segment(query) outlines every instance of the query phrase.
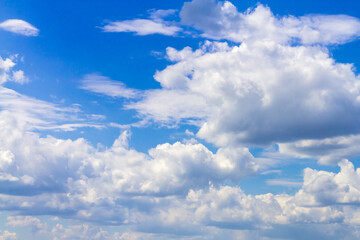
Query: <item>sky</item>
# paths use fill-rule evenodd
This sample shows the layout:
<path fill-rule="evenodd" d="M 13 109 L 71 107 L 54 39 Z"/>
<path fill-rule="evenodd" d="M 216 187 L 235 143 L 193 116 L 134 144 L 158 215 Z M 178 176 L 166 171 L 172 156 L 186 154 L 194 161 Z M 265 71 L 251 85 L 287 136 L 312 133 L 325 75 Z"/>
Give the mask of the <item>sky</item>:
<path fill-rule="evenodd" d="M 135 1 L 85 0 L 72 1 L 4 0 L 0 2 L 0 240 L 129 239 L 243 239 L 360 239 L 360 191 L 360 79 L 360 7 L 357 1 L 233 0 Z"/>

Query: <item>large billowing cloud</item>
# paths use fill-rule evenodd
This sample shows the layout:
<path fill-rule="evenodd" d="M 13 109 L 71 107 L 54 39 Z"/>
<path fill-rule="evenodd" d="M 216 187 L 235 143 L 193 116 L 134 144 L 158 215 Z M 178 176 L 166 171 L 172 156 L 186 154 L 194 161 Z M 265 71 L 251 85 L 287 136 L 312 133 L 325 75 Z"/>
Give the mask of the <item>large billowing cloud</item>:
<path fill-rule="evenodd" d="M 335 16 L 311 15 L 298 18 L 290 16 L 280 18 L 273 15 L 269 8 L 259 5 L 254 9 L 241 14 L 230 2 L 219 2 L 203 0 L 196 0 L 189 3 L 185 3 L 180 15 L 184 24 L 189 24 L 202 31 L 205 37 L 231 40 L 242 44 L 230 47 L 225 43 L 207 42 L 199 49 L 194 51 L 188 47 L 178 51 L 169 47 L 167 51 L 167 58 L 175 63 L 156 73 L 154 77 L 161 85 L 163 89 L 146 91 L 144 99 L 125 106 L 131 109 L 135 109 L 145 117 L 164 124 L 184 122 L 196 123 L 202 125 L 197 136 L 220 146 L 236 144 L 267 144 L 277 142 L 287 142 L 305 139 L 320 139 L 358 133 L 360 129 L 359 78 L 354 72 L 352 64 L 338 63 L 329 54 L 325 44 L 339 44 L 359 37 L 360 24 L 358 19 L 346 16 Z"/>
<path fill-rule="evenodd" d="M 177 59 L 176 63 L 155 74 L 155 79 L 160 82 L 163 88 L 159 90 L 149 91 L 143 100 L 131 104 L 126 107 L 138 110 L 144 115 L 160 122 L 173 121 L 180 122 L 187 119 L 196 118 L 203 121 L 198 136 L 203 138 L 220 146 L 238 143 L 257 144 L 276 142 L 286 142 L 303 139 L 318 139 L 355 133 L 360 131 L 359 77 L 352 71 L 352 64 L 336 63 L 323 47 L 317 46 L 308 47 L 283 45 L 270 41 L 259 41 L 255 42 L 243 42 L 240 46 L 228 47 L 218 47 L 216 43 L 207 43 L 204 48 L 193 52 L 187 49 L 177 52 L 173 49 L 168 49 L 169 59 Z M 170 107 L 177 104 L 181 106 L 186 106 L 184 111 L 181 107 L 175 109 Z M 173 94 L 178 97 L 172 99 Z"/>

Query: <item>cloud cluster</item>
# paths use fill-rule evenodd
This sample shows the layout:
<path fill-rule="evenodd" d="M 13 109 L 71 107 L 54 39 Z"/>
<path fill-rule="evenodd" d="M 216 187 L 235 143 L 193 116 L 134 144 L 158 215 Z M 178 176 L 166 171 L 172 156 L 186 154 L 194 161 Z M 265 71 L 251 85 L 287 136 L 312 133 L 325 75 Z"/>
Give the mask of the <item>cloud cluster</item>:
<path fill-rule="evenodd" d="M 158 72 L 153 77 L 162 85 L 161 89 L 144 91 L 142 99 L 126 105 L 126 109 L 135 109 L 145 119 L 152 120 L 163 125 L 186 123 L 201 126 L 197 136 L 219 146 L 242 144 L 254 144 L 259 145 L 275 143 L 283 144 L 300 140 L 318 140 L 359 133 L 359 77 L 354 73 L 353 64 L 337 63 L 329 54 L 325 45 L 334 44 L 341 44 L 359 37 L 360 29 L 360 19 L 342 15 L 309 15 L 301 17 L 288 16 L 280 17 L 274 15 L 269 8 L 259 4 L 243 13 L 239 12 L 233 4 L 227 1 L 196 0 L 185 3 L 180 13 L 182 23 L 191 26 L 200 31 L 205 38 L 222 39 L 242 43 L 231 47 L 224 43 L 206 41 L 200 49 L 193 51 L 189 46 L 179 51 L 169 47 L 167 51 L 167 58 L 175 63 Z M 327 164 L 339 160 L 320 160 Z"/>
<path fill-rule="evenodd" d="M 359 185 L 359 169 L 355 169 L 350 161 L 340 162 L 341 171 L 337 174 L 329 172 L 306 169 L 301 189 L 293 196 L 285 194 L 275 195 L 270 193 L 259 195 L 247 195 L 236 184 L 243 178 L 255 173 L 259 167 L 257 160 L 244 148 L 221 148 L 214 154 L 201 144 L 193 141 L 183 143 L 177 142 L 173 144 L 166 143 L 149 150 L 148 154 L 140 153 L 128 146 L 128 132 L 123 132 L 110 148 L 103 150 L 96 149 L 83 139 L 71 140 L 62 140 L 49 136 L 41 138 L 38 134 L 20 130 L 21 121 L 2 116 L 0 127 L 0 134 L 7 137 L 0 140 L 0 177 L 1 185 L 0 210 L 11 210 L 23 215 L 49 214 L 64 217 L 109 225 L 127 224 L 136 232 L 165 233 L 179 235 L 198 235 L 204 238 L 217 232 L 232 229 L 255 232 L 261 236 L 266 235 L 269 229 L 276 229 L 284 225 L 313 223 L 347 225 L 357 221 L 356 208 L 360 198 Z M 83 239 L 106 239 L 105 235 L 111 239 L 112 235 L 98 229 L 88 230 L 88 226 L 82 225 L 67 228 L 60 224 L 55 226 L 51 231 L 64 239 L 78 238 Z M 8 226 L 30 228 L 34 234 L 41 236 L 49 234 L 49 228 L 35 217 L 9 216 Z M 333 233 L 332 237 L 339 236 Z"/>
<path fill-rule="evenodd" d="M 14 82 L 21 84 L 27 83 L 30 80 L 23 74 L 25 73 L 21 70 L 15 70 L 11 71 L 11 70 L 16 64 L 14 60 L 16 59 L 16 56 L 11 56 L 13 57 L 4 59 L 0 57 L 0 85 L 5 84 L 3 83 L 11 81 Z"/>
<path fill-rule="evenodd" d="M 42 139 L 35 133 L 30 134 L 21 130 L 21 121 L 15 119 L 8 115 L 2 114 L 2 121 L 0 121 L 0 134 L 8 137 L 0 140 L 0 155 L 1 179 L 4 183 L 1 188 L 1 192 L 12 195 L 36 195 L 44 192 L 65 193 L 73 188 L 75 193 L 79 191 L 83 185 L 88 202 L 97 201 L 96 195 L 91 191 L 102 192 L 104 197 L 111 197 L 117 193 L 141 195 L 163 195 L 182 194 L 192 188 L 201 188 L 208 185 L 209 181 L 216 183 L 222 183 L 225 179 L 236 183 L 241 179 L 256 172 L 258 167 L 252 156 L 246 148 L 221 148 L 214 154 L 203 145 L 198 143 L 186 143 L 162 144 L 150 150 L 148 155 L 127 148 L 127 135 L 126 131 L 116 140 L 111 148 L 104 151 L 100 151 L 94 148 L 83 139 L 71 140 L 63 140 L 48 136 Z M 32 156 L 31 162 L 28 161 L 28 156 Z M 93 186 L 93 190 L 87 188 Z"/>
<path fill-rule="evenodd" d="M 286 16 L 281 18 L 273 15 L 269 8 L 260 4 L 255 8 L 241 13 L 229 1 L 195 0 L 184 4 L 180 14 L 183 24 L 192 26 L 208 38 L 231 40 L 242 44 L 229 47 L 226 43 L 206 41 L 200 48 L 194 51 L 189 47 L 179 50 L 167 47 L 167 58 L 174 63 L 161 71 L 157 71 L 153 78 L 161 84 L 161 89 L 143 91 L 142 99 L 128 103 L 124 108 L 135 109 L 145 119 L 172 126 L 181 123 L 185 123 L 200 126 L 197 136 L 219 146 L 243 144 L 250 145 L 260 145 L 276 143 L 285 144 L 295 141 L 324 139 L 359 133 L 360 100 L 359 93 L 359 77 L 354 71 L 352 64 L 338 63 L 329 54 L 325 45 L 344 43 L 358 37 L 360 32 L 360 21 L 352 17 L 340 15 L 311 15 L 300 17 Z M 114 91 L 109 96 L 121 95 L 124 90 Z M 326 164 L 341 160 L 319 160 Z"/>
<path fill-rule="evenodd" d="M 349 239 L 359 238 L 360 169 L 355 169 L 351 162 L 342 158 L 358 156 L 357 146 L 360 129 L 360 92 L 359 76 L 355 74 L 352 64 L 337 63 L 329 54 L 325 45 L 343 43 L 359 37 L 359 20 L 348 16 L 333 16 L 275 17 L 267 6 L 260 5 L 241 14 L 229 1 L 195 0 L 183 5 L 180 15 L 183 24 L 192 26 L 207 38 L 229 40 L 240 44 L 234 45 L 223 42 L 204 42 L 197 51 L 187 47 L 181 50 L 167 47 L 167 58 L 173 63 L 153 76 L 162 88 L 142 91 L 126 88 L 124 84 L 99 75 L 87 75 L 81 82 L 82 89 L 106 96 L 129 99 L 124 108 L 136 110 L 144 120 L 171 126 L 184 123 L 200 127 L 196 136 L 216 145 L 217 150 L 211 151 L 207 146 L 193 139 L 172 143 L 161 143 L 144 154 L 129 146 L 130 131 L 124 131 L 109 148 L 94 147 L 85 139 L 60 139 L 50 135 L 43 136 L 33 130 L 50 129 L 67 130 L 83 126 L 102 127 L 92 122 L 79 120 L 77 107 L 64 107 L 25 96 L 5 87 L 7 81 L 22 83 L 29 81 L 21 70 L 13 71 L 15 63 L 12 59 L 0 59 L 0 156 L 0 210 L 13 212 L 7 219 L 7 227 L 30 228 L 33 234 L 45 239 L 158 239 L 184 238 L 195 239 L 258 239 L 295 237 L 286 231 L 297 230 L 297 239 L 340 239 L 346 230 Z M 245 193 L 238 185 L 241 179 L 254 175 L 261 169 L 265 169 L 264 159 L 255 158 L 246 146 L 267 145 L 277 143 L 279 147 L 277 154 L 302 158 L 318 158 L 321 163 L 339 163 L 340 169 L 338 173 L 305 169 L 300 189 L 293 195 L 271 193 L 252 195 Z M 150 12 L 150 19 L 138 19 L 109 23 L 103 31 L 134 32 L 139 35 L 156 34 L 174 35 L 181 30 L 163 19 L 176 12 L 172 10 Z M 65 226 L 59 222 L 51 228 L 34 215 L 52 215 L 88 223 Z M 112 226 L 124 225 L 129 232 L 110 233 L 90 223 Z M 300 184 L 281 180 L 269 180 L 268 184 L 298 185 Z M 4 230 L 0 235 L 0 239 L 14 239 L 16 235 Z M 27 30 L 15 31 L 31 35 L 30 27 L 22 22 L 15 22 Z"/>
<path fill-rule="evenodd" d="M 150 150 L 148 154 L 140 153 L 128 146 L 128 133 L 124 132 L 114 143 L 112 147 L 104 150 L 95 149 L 85 139 L 63 140 L 49 136 L 41 137 L 37 134 L 22 128 L 22 119 L 17 119 L 3 111 L 0 126 L 0 135 L 8 137 L 0 139 L 0 176 L 1 186 L 0 209 L 11 210 L 23 215 L 49 214 L 86 221 L 112 225 L 127 224 L 136 232 L 169 233 L 166 238 L 170 239 L 180 234 L 198 235 L 205 238 L 228 229 L 240 229 L 254 232 L 260 236 L 266 235 L 269 228 L 277 228 L 286 224 L 296 224 L 319 223 L 347 225 L 357 221 L 355 207 L 359 201 L 357 181 L 359 169 L 355 171 L 352 164 L 346 161 L 341 163 L 341 171 L 337 174 L 309 169 L 305 169 L 303 186 L 294 196 L 269 194 L 259 195 L 246 195 L 236 184 L 243 178 L 255 173 L 259 167 L 257 160 L 244 148 L 221 148 L 214 154 L 201 144 L 193 141 L 161 144 Z M 123 233 L 115 235 L 83 225 L 65 227 L 60 224 L 53 227 L 50 234 L 49 228 L 35 217 L 9 216 L 8 227 L 29 227 L 36 236 L 56 236 L 60 239 L 109 239 L 124 238 L 127 234 L 151 239 L 151 235 Z M 321 188 L 325 185 L 330 186 L 326 192 Z"/>
<path fill-rule="evenodd" d="M 59 239 L 121 239 L 132 236 L 148 239 L 158 238 L 171 239 L 181 236 L 199 236 L 195 239 L 208 239 L 211 235 L 212 239 L 220 239 L 230 230 L 247 239 L 252 239 L 247 232 L 259 239 L 275 235 L 286 228 L 291 229 L 291 225 L 305 230 L 297 236 L 289 235 L 292 239 L 303 239 L 307 237 L 322 237 L 328 239 L 338 239 L 347 230 L 346 236 L 350 239 L 355 239 L 360 234 L 356 225 L 358 219 L 359 189 L 358 185 L 359 169 L 354 169 L 352 163 L 345 161 L 340 164 L 341 170 L 337 174 L 329 172 L 306 169 L 304 173 L 304 180 L 302 188 L 293 196 L 285 194 L 274 195 L 270 193 L 259 195 L 247 195 L 237 186 L 215 186 L 211 185 L 197 189 L 191 189 L 183 196 L 176 196 L 172 195 L 160 196 L 128 195 L 125 199 L 119 192 L 116 199 L 101 202 L 95 199 L 105 195 L 93 186 L 89 186 L 94 192 L 92 198 L 78 196 L 77 201 L 81 201 L 82 210 L 76 209 L 80 206 L 73 206 L 78 213 L 77 217 L 83 220 L 99 222 L 107 224 L 113 224 L 121 218 L 123 222 L 130 226 L 134 232 L 144 232 L 142 233 L 118 233 L 112 234 L 98 227 L 86 224 L 65 227 L 59 223 L 54 226 L 50 232 L 48 226 L 35 217 L 25 216 L 9 216 L 7 225 L 15 227 L 29 227 L 33 233 L 39 236 L 55 236 Z M 76 199 L 68 194 L 67 199 L 62 197 L 62 201 L 54 202 L 54 198 L 50 198 L 54 208 L 64 208 L 70 198 Z M 35 203 L 35 199 L 27 198 L 26 204 Z M 69 208 L 64 212 L 57 212 L 60 216 L 69 212 Z M 234 235 L 229 235 L 229 239 L 235 239 Z M 314 224 L 310 229 L 309 224 Z M 37 204 L 32 206 L 37 208 Z"/>

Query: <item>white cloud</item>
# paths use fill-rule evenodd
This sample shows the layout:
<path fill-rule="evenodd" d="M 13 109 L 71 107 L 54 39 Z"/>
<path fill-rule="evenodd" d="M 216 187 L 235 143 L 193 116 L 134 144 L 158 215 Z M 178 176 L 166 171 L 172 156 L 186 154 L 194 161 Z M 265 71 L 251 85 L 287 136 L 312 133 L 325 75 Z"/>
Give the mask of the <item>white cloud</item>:
<path fill-rule="evenodd" d="M 74 140 L 61 140 L 50 136 L 43 138 L 34 133 L 23 132 L 11 121 L 5 120 L 0 127 L 0 135 L 8 137 L 0 140 L 2 148 L 2 172 L 17 178 L 12 182 L 5 180 L 7 184 L 1 184 L 0 208 L 16 210 L 25 215 L 46 213 L 105 224 L 118 224 L 125 223 L 133 227 L 135 231 L 165 232 L 175 234 L 200 234 L 205 240 L 207 235 L 233 228 L 257 232 L 260 236 L 270 229 L 286 224 L 332 224 L 351 224 L 356 221 L 356 215 L 350 210 L 359 203 L 360 195 L 356 183 L 360 182 L 358 170 L 354 170 L 351 162 L 342 162 L 339 174 L 309 169 L 305 169 L 303 185 L 296 195 L 248 195 L 236 186 L 222 186 L 223 182 L 231 181 L 236 184 L 240 179 L 254 173 L 258 167 L 255 160 L 245 148 L 221 148 L 214 154 L 203 145 L 198 143 L 186 143 L 162 144 L 150 150 L 148 154 L 140 153 L 128 146 L 128 133 L 124 132 L 108 150 L 97 150 L 82 139 Z M 60 239 L 71 239 L 77 237 L 81 239 L 95 239 L 100 236 L 116 239 L 114 236 L 99 229 L 87 230 L 92 228 L 86 225 L 67 227 L 57 225 L 51 232 Z M 47 229 L 33 217 L 8 217 L 9 226 L 28 226 L 34 229 Z M 119 239 L 127 235 L 118 234 Z"/>
<path fill-rule="evenodd" d="M 135 19 L 133 20 L 127 20 L 121 21 L 111 22 L 103 27 L 104 32 L 134 32 L 138 35 L 145 35 L 160 34 L 169 36 L 173 36 L 183 29 L 176 26 L 170 25 L 163 21 L 157 21 L 149 19 Z"/>
<path fill-rule="evenodd" d="M 13 211 L 22 216 L 8 216 L 8 226 L 32 228 L 37 232 L 59 239 L 169 239 L 173 238 L 206 239 L 260 239 L 277 238 L 320 239 L 359 238 L 359 231 L 360 172 L 347 160 L 341 161 L 339 174 L 306 168 L 301 188 L 295 195 L 270 193 L 254 195 L 247 194 L 237 186 L 242 178 L 253 175 L 260 169 L 267 173 L 264 159 L 255 159 L 244 145 L 278 143 L 281 153 L 320 157 L 316 151 L 310 154 L 297 146 L 298 141 L 313 141 L 303 144 L 318 144 L 319 148 L 330 147 L 332 142 L 343 150 L 326 153 L 332 157 L 347 156 L 345 152 L 350 148 L 352 156 L 359 153 L 352 147 L 359 141 L 355 135 L 344 143 L 339 136 L 360 132 L 359 77 L 354 73 L 352 64 L 335 63 L 323 46 L 308 46 L 314 43 L 328 44 L 345 42 L 357 36 L 357 20 L 347 17 L 325 17 L 313 16 L 276 18 L 268 8 L 259 5 L 255 10 L 240 14 L 230 2 L 196 0 L 183 6 L 182 17 L 184 22 L 204 31 L 204 36 L 243 42 L 239 46 L 230 47 L 227 43 L 207 42 L 196 52 L 187 47 L 180 51 L 168 47 L 167 58 L 174 63 L 155 74 L 155 79 L 162 85 L 161 89 L 139 92 L 100 75 L 87 75 L 82 83 L 82 88 L 103 95 L 133 99 L 125 108 L 137 110 L 144 117 L 143 121 L 155 121 L 165 125 L 183 123 L 200 125 L 198 136 L 219 146 L 218 150 L 212 151 L 194 139 L 182 142 L 160 144 L 144 154 L 129 146 L 129 132 L 124 131 L 110 148 L 94 147 L 84 138 L 73 140 L 40 135 L 31 129 L 71 129 L 91 124 L 77 121 L 78 107 L 66 108 L 22 95 L 5 87 L 0 87 L 0 181 L 0 210 Z M 66 226 L 59 223 L 48 233 L 47 225 L 31 215 L 51 215 L 69 219 L 115 226 L 123 225 L 127 232 L 112 234 L 89 223 Z M 139 34 L 159 33 L 173 35 L 175 30 L 158 30 L 165 26 L 161 19 L 170 12 L 155 12 L 149 21 L 153 23 L 146 32 L 137 20 L 118 22 L 121 31 L 133 31 Z M 22 81 L 24 74 L 17 72 L 18 78 L 10 73 L 15 64 L 11 59 L 0 60 L 1 85 L 13 78 Z M 287 179 L 270 179 L 267 184 L 293 186 L 299 184 Z M 331 31 L 327 24 L 349 24 L 349 28 Z M 199 8 L 204 21 L 189 14 Z M 290 45 L 291 40 L 296 39 L 304 45 Z M 285 143 L 296 145 L 285 148 Z M 323 138 L 331 139 L 329 144 Z"/>
<path fill-rule="evenodd" d="M 160 9 L 156 10 L 154 9 L 149 11 L 150 15 L 150 18 L 156 20 L 162 20 L 168 17 L 175 15 L 176 12 L 177 14 L 177 10 L 175 9 L 165 9 L 167 10 Z"/>
<path fill-rule="evenodd" d="M 287 143 L 283 143 L 279 144 L 279 154 L 286 156 L 291 156 L 299 158 L 314 158 L 318 159 L 320 164 L 334 164 L 340 161 L 345 158 L 351 158 L 356 157 L 360 155 L 360 151 L 359 147 L 360 141 L 360 135 L 351 135 L 349 136 L 343 136 L 331 138 L 327 138 L 318 140 L 302 140 L 294 142 Z"/>
<path fill-rule="evenodd" d="M 10 69 L 15 66 L 15 63 L 9 58 L 4 59 L 0 57 L 0 85 L 6 82 L 11 80 L 11 78 L 9 74 Z"/>
<path fill-rule="evenodd" d="M 194 1 L 184 3 L 183 7 L 180 13 L 181 19 L 183 24 L 190 25 L 203 32 L 204 37 L 215 39 L 226 39 L 236 42 L 264 40 L 268 40 L 283 43 L 299 42 L 305 44 L 333 44 L 344 43 L 360 36 L 360 23 L 359 19 L 353 17 L 342 15 L 309 15 L 300 17 L 288 16 L 280 17 L 274 16 L 269 7 L 259 4 L 254 9 L 250 8 L 243 13 L 239 12 L 233 4 L 228 1 L 202 0 L 192 0 Z"/>
<path fill-rule="evenodd" d="M 143 93 L 144 98 L 141 101 L 135 102 L 125 105 L 125 109 L 136 109 L 145 119 L 154 120 L 162 124 L 171 126 L 183 122 L 198 125 L 203 121 L 199 121 L 207 116 L 208 108 L 204 99 L 200 96 L 185 91 L 167 90 L 150 90 Z"/>
<path fill-rule="evenodd" d="M 353 164 L 347 160 L 344 160 L 339 163 L 341 169 L 340 172 L 336 174 L 331 172 L 322 171 L 318 171 L 308 168 L 304 170 L 304 180 L 302 188 L 296 195 L 295 199 L 299 205 L 319 205 L 344 204 L 351 204 L 358 205 L 360 202 L 360 169 L 355 170 Z"/>
<path fill-rule="evenodd" d="M 99 239 L 97 240 L 113 239 L 115 240 L 119 238 L 113 238 L 109 233 L 105 231 L 100 228 L 96 228 L 92 226 L 86 225 L 88 224 L 77 225 L 73 225 L 66 227 L 60 224 L 56 224 L 53 228 L 51 232 L 52 236 L 54 236 L 54 239 L 69 239 L 67 240 L 76 239 L 89 239 L 94 240 Z"/>
<path fill-rule="evenodd" d="M 12 72 L 13 76 L 13 81 L 18 83 L 21 84 L 28 83 L 29 81 L 29 79 L 25 76 L 23 71 L 21 70 L 17 70 L 19 71 L 14 71 Z"/>
<path fill-rule="evenodd" d="M 148 154 L 140 153 L 128 146 L 128 133 L 124 132 L 108 150 L 97 150 L 82 139 L 74 140 L 62 140 L 49 136 L 44 138 L 35 133 L 23 132 L 12 121 L 8 121 L 0 126 L 0 135 L 8 137 L 0 140 L 2 148 L 3 163 L 1 171 L 17 178 L 14 182 L 1 185 L 0 207 L 5 210 L 10 209 L 26 215 L 33 214 L 51 213 L 57 216 L 107 224 L 126 224 L 136 231 L 159 233 L 199 235 L 203 239 L 215 234 L 221 238 L 222 229 L 242 229 L 263 236 L 270 229 L 291 224 L 330 224 L 335 223 L 342 226 L 356 222 L 357 216 L 351 209 L 357 206 L 360 198 L 357 183 L 360 182 L 358 170 L 354 170 L 351 162 L 343 162 L 341 171 L 337 174 L 328 172 L 305 169 L 303 186 L 295 196 L 280 194 L 247 195 L 237 186 L 221 186 L 229 179 L 235 184 L 242 178 L 254 173 L 257 168 L 256 161 L 245 148 L 221 148 L 214 154 L 203 145 L 198 143 L 186 143 L 162 144 L 150 150 Z M 71 227 L 55 226 L 51 234 L 59 239 L 98 239 L 94 236 L 112 239 L 128 236 L 127 234 L 112 235 L 99 229 L 94 229 L 86 224 Z M 35 217 L 8 217 L 9 226 L 27 226 L 36 229 L 47 229 Z M 27 184 L 21 180 L 33 177 L 32 185 Z M 142 237 L 151 239 L 151 235 L 132 234 L 128 235 Z M 340 236 L 323 233 L 326 238 Z M 243 232 L 239 232 L 246 239 L 252 239 Z M 235 235 L 229 235 L 229 239 L 235 239 Z M 170 235 L 164 239 L 176 238 Z M 356 234 L 349 231 L 347 235 Z"/>
<path fill-rule="evenodd" d="M 0 230 L 0 240 L 16 240 L 17 238 L 17 237 L 16 233 L 7 231 L 8 230 Z"/>
<path fill-rule="evenodd" d="M 21 84 L 26 83 L 29 81 L 22 70 L 11 70 L 16 66 L 15 57 L 4 59 L 0 57 L 0 114 L 4 119 L 10 116 L 16 121 L 16 119 L 21 119 L 21 124 L 17 125 L 23 129 L 46 129 L 70 131 L 83 127 L 90 127 L 99 129 L 105 127 L 101 124 L 97 123 L 97 121 L 102 119 L 97 119 L 90 115 L 88 116 L 81 116 L 84 115 L 76 104 L 67 107 L 26 96 L 3 86 L 5 82 L 13 81 Z M 132 90 L 125 90 L 126 94 Z"/>
<path fill-rule="evenodd" d="M 207 141 L 222 146 L 240 143 L 257 144 L 276 142 L 286 142 L 301 139 L 319 139 L 359 132 L 359 115 L 360 110 L 358 77 L 353 71 L 353 65 L 336 63 L 323 47 L 289 46 L 267 41 L 259 41 L 251 43 L 243 43 L 239 46 L 225 47 L 223 43 L 206 43 L 204 48 L 191 52 L 187 49 L 180 51 L 176 55 L 176 50 L 168 50 L 169 58 L 177 62 L 156 73 L 155 78 L 162 86 L 161 90 L 148 91 L 142 100 L 128 104 L 126 108 L 135 109 L 145 117 L 160 122 L 178 123 L 190 119 L 198 119 L 202 125 L 197 135 Z"/>
<path fill-rule="evenodd" d="M 100 191 L 109 197 L 118 192 L 124 194 L 147 195 L 182 194 L 190 188 L 200 188 L 208 185 L 209 181 L 220 184 L 226 179 L 236 183 L 242 178 L 255 173 L 258 167 L 254 159 L 246 148 L 221 148 L 214 154 L 201 144 L 191 143 L 184 144 L 179 142 L 172 144 L 162 144 L 150 150 L 148 155 L 143 154 L 127 148 L 127 131 L 116 140 L 111 148 L 102 152 L 95 149 L 83 139 L 73 140 L 62 140 L 49 136 L 41 138 L 36 134 L 29 134 L 19 127 L 20 121 L 15 121 L 9 116 L 3 115 L 0 125 L 0 135 L 8 137 L 0 140 L 1 152 L 1 173 L 8 174 L 6 180 L 13 179 L 12 183 L 2 189 L 3 192 L 18 194 L 36 194 L 47 191 L 61 192 L 68 188 L 69 180 L 77 187 L 81 187 L 85 184 L 93 187 L 84 189 L 85 199 L 90 202 L 98 201 L 93 195 L 93 191 Z M 28 162 L 28 156 L 33 156 L 32 161 Z"/>
<path fill-rule="evenodd" d="M 39 32 L 39 29 L 38 29 L 29 23 L 25 21 L 18 19 L 9 19 L 0 23 L 0 28 L 7 31 L 22 35 L 27 36 L 38 36 Z"/>
<path fill-rule="evenodd" d="M 40 234 L 45 233 L 47 230 L 47 225 L 42 223 L 39 218 L 34 217 L 30 216 L 8 216 L 6 225 L 8 225 L 14 227 L 19 227 L 17 226 L 24 227 L 29 227 L 31 228 L 33 232 Z"/>
<path fill-rule="evenodd" d="M 133 98 L 137 98 L 141 92 L 134 89 L 126 88 L 126 86 L 121 82 L 112 80 L 107 77 L 95 74 L 89 74 L 85 76 L 84 77 L 81 82 L 80 88 L 88 91 L 105 95 L 113 97 Z"/>

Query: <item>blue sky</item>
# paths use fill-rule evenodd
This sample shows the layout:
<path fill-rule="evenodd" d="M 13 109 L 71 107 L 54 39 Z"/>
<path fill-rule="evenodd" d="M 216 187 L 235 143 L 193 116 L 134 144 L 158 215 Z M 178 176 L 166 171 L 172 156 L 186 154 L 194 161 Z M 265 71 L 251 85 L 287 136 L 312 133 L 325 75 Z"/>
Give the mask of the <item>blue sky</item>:
<path fill-rule="evenodd" d="M 360 9 L 357 1 L 227 1 L 205 0 L 179 1 L 4 1 L 0 4 L 0 239 L 359 239 L 360 171 L 357 167 L 360 154 L 360 80 L 358 75 L 360 46 Z"/>

